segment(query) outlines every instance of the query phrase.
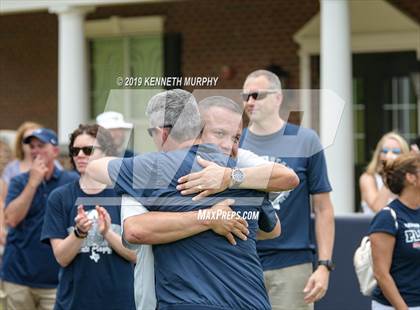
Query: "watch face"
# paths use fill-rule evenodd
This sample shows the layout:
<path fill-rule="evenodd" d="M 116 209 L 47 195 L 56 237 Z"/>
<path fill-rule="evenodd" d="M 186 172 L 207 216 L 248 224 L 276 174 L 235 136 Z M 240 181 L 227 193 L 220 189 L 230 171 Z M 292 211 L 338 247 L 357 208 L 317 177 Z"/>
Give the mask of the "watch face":
<path fill-rule="evenodd" d="M 232 177 L 235 183 L 242 183 L 244 181 L 244 177 L 245 177 L 243 172 L 239 169 L 234 169 L 232 175 Z"/>

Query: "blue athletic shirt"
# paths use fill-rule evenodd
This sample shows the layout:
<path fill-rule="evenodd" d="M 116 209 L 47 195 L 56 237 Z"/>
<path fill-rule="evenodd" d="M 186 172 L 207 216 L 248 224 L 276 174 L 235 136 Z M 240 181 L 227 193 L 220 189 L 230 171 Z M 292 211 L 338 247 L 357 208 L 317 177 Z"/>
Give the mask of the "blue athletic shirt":
<path fill-rule="evenodd" d="M 5 250 L 3 257 L 2 272 L 2 279 L 9 282 L 35 288 L 55 288 L 58 283 L 58 276 L 59 266 L 55 259 L 51 248 L 40 241 L 42 226 L 48 197 L 53 190 L 61 186 L 71 182 L 79 177 L 75 172 L 62 171 L 56 167 L 50 179 L 41 183 L 37 189 L 26 216 L 15 228 L 9 228 Z M 9 185 L 6 201 L 6 207 L 21 194 L 28 182 L 29 178 L 29 172 L 14 176 Z"/>
<path fill-rule="evenodd" d="M 396 238 L 393 254 L 390 272 L 403 299 L 409 307 L 420 307 L 420 209 L 414 210 L 405 206 L 400 200 L 396 199 L 388 205 L 396 212 L 398 225 L 397 226 L 389 210 L 385 209 L 377 213 L 370 224 L 369 234 L 380 232 L 390 234 Z M 382 293 L 378 285 L 373 292 L 372 297 L 375 301 L 385 305 L 391 305 Z"/>
<path fill-rule="evenodd" d="M 200 145 L 186 149 L 164 153 L 151 153 L 128 159 L 115 159 L 109 163 L 108 170 L 111 179 L 115 181 L 115 190 L 120 194 L 129 194 L 137 199 L 151 211 L 190 211 L 208 208 L 217 202 L 232 196 L 236 202 L 232 209 L 236 211 L 260 211 L 260 219 L 248 220 L 250 233 L 247 241 L 237 240 L 237 246 L 232 246 L 224 237 L 208 231 L 171 243 L 153 246 L 155 261 L 156 291 L 159 310 L 182 309 L 198 310 L 211 309 L 251 309 L 258 310 L 271 309 L 264 285 L 262 268 L 256 250 L 256 233 L 259 223 L 264 231 L 270 231 L 275 228 L 276 220 L 275 213 L 268 200 L 264 200 L 265 193 L 251 190 L 228 190 L 198 203 L 191 200 L 192 196 L 181 196 L 176 188 L 178 178 L 192 172 L 202 169 L 196 161 L 197 154 L 220 165 L 233 167 L 235 163 L 222 153 L 213 145 Z"/>
<path fill-rule="evenodd" d="M 114 251 L 100 233 L 96 224 L 98 216 L 95 206 L 100 205 L 106 209 L 111 218 L 111 229 L 121 235 L 120 204 L 121 198 L 111 189 L 106 189 L 99 193 L 91 195 L 82 191 L 78 180 L 52 192 L 49 198 L 41 238 L 44 243 L 50 244 L 50 239 L 64 239 L 73 232 L 78 205 L 83 205 L 88 217 L 93 220 L 94 224 L 83 243 L 79 252 L 69 265 L 60 269 L 60 273 L 55 310 L 104 309 L 116 310 L 121 309 L 135 309 L 134 298 L 134 265 L 122 257 Z"/>
<path fill-rule="evenodd" d="M 314 249 L 312 232 L 310 195 L 331 191 L 324 154 L 318 137 L 313 130 L 287 123 L 278 131 L 269 135 L 256 135 L 245 128 L 241 139 L 241 148 L 249 150 L 271 161 L 283 164 L 292 169 L 298 175 L 300 182 L 296 188 L 290 191 L 270 193 L 270 199 L 277 213 L 282 225 L 282 233 L 278 238 L 258 241 L 257 248 L 264 270 L 273 270 L 305 263 L 312 262 Z"/>

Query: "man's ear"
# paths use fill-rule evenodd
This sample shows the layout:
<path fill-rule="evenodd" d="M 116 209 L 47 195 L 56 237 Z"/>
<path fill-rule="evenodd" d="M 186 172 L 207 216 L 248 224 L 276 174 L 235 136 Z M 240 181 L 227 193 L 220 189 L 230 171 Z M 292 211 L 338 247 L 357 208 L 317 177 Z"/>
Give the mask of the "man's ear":
<path fill-rule="evenodd" d="M 280 92 L 279 92 L 275 94 L 276 98 L 277 101 L 279 105 L 281 105 L 283 100 L 283 94 Z"/>
<path fill-rule="evenodd" d="M 60 154 L 60 148 L 57 146 L 53 146 L 53 153 L 55 158 L 58 158 Z"/>
<path fill-rule="evenodd" d="M 166 128 L 162 128 L 160 129 L 161 131 L 162 145 L 165 144 L 169 137 L 169 135 L 170 131 Z"/>
<path fill-rule="evenodd" d="M 410 173 L 406 173 L 405 179 L 407 183 L 411 185 L 415 185 L 417 181 L 417 176 L 413 174 Z"/>

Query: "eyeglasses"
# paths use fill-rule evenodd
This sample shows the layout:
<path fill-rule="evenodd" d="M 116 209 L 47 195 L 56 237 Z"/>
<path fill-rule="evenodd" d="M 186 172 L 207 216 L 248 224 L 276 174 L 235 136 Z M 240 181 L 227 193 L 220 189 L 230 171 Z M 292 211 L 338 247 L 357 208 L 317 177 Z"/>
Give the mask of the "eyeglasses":
<path fill-rule="evenodd" d="M 171 129 L 174 127 L 171 125 L 162 125 L 164 126 L 160 126 L 149 128 L 147 128 L 147 131 L 150 137 L 153 137 L 153 133 L 156 129 L 160 128 L 164 128 Z"/>
<path fill-rule="evenodd" d="M 90 156 L 94 151 L 96 149 L 101 149 L 101 147 L 97 146 L 86 146 L 84 147 L 71 147 L 70 150 L 70 156 L 75 157 L 76 155 L 77 157 L 80 152 L 81 149 L 86 156 Z"/>
<path fill-rule="evenodd" d="M 243 101 L 248 102 L 251 96 L 254 100 L 261 100 L 267 97 L 268 95 L 273 94 L 279 92 L 276 90 L 267 90 L 263 91 L 258 91 L 247 93 L 243 93 L 241 94 Z"/>
<path fill-rule="evenodd" d="M 392 152 L 394 154 L 401 154 L 401 149 L 399 148 L 382 148 L 381 153 L 386 154 L 389 152 Z"/>

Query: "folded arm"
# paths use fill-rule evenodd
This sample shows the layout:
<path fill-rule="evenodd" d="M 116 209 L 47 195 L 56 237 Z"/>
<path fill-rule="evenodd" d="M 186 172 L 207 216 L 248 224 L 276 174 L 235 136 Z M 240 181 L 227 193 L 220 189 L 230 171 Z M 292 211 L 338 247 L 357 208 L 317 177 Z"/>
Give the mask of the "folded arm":
<path fill-rule="evenodd" d="M 230 219 L 222 218 L 214 219 L 200 218 L 198 210 L 189 212 L 149 212 L 139 215 L 128 217 L 124 222 L 124 238 L 127 242 L 135 244 L 160 244 L 169 243 L 189 237 L 211 229 L 216 233 L 226 237 L 231 244 L 236 244 L 234 236 L 246 240 L 248 234 L 247 223 L 242 217 L 234 217 Z M 234 203 L 230 198 L 215 205 L 211 208 L 203 211 L 212 213 L 221 211 L 226 212 L 233 212 L 229 206 Z"/>
<path fill-rule="evenodd" d="M 232 183 L 231 177 L 232 169 L 220 166 L 210 161 L 198 157 L 197 161 L 205 169 L 182 177 L 178 180 L 179 184 L 177 188 L 184 195 L 199 193 L 194 199 L 199 199 L 226 190 Z M 289 190 L 296 187 L 299 183 L 299 178 L 293 170 L 286 167 L 284 165 L 267 161 L 263 164 L 253 167 L 240 168 L 245 177 L 243 182 L 239 186 L 239 188 L 246 189 L 254 189 L 267 192 L 272 191 L 276 191 Z"/>

